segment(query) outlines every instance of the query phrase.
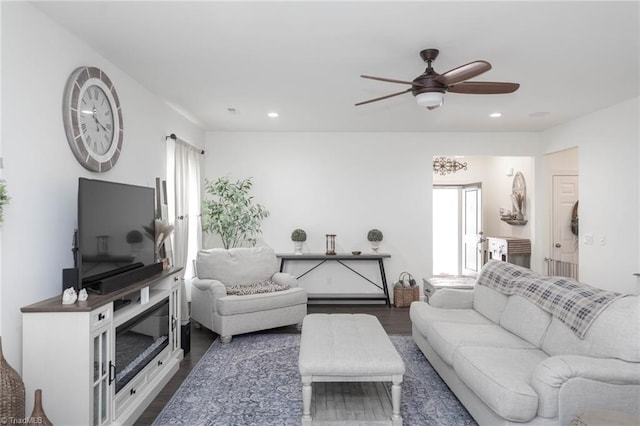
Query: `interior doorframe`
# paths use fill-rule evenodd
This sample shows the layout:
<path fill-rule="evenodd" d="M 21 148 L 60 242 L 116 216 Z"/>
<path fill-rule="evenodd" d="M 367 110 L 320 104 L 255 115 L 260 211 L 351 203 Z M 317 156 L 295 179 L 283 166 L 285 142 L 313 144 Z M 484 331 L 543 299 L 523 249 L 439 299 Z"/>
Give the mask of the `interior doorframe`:
<path fill-rule="evenodd" d="M 483 234 L 483 210 L 482 187 L 482 182 L 465 184 L 461 186 L 460 195 L 462 199 L 461 209 L 460 236 L 461 253 L 459 261 L 460 263 L 459 274 L 464 275 L 477 275 L 484 263 L 483 249 L 484 243 Z M 473 190 L 477 193 L 476 206 L 476 215 L 475 219 L 477 227 L 477 240 L 475 244 L 476 260 L 475 270 L 472 273 L 467 267 L 465 247 L 466 241 L 467 217 L 466 213 L 467 209 L 466 202 L 467 198 L 466 193 Z"/>
<path fill-rule="evenodd" d="M 462 276 L 465 269 L 464 266 L 464 253 L 465 209 L 465 201 L 464 197 L 465 189 L 472 188 L 477 188 L 480 192 L 479 208 L 477 212 L 479 227 L 479 232 L 482 233 L 483 227 L 482 196 L 482 182 L 473 182 L 475 183 L 457 184 L 433 184 L 432 190 L 439 188 L 457 189 L 458 217 L 457 235 L 456 236 L 458 242 L 457 257 L 457 270 L 454 275 Z M 481 264 L 484 262 L 482 246 L 481 246 L 479 255 Z M 434 251 L 437 248 L 433 247 Z"/>
<path fill-rule="evenodd" d="M 564 175 L 574 175 L 578 176 L 579 193 L 580 191 L 580 168 L 579 164 L 580 150 L 578 146 L 572 146 L 543 153 L 542 158 L 542 176 L 540 180 L 543 184 L 537 188 L 536 193 L 539 203 L 537 204 L 541 211 L 546 213 L 541 216 L 542 222 L 539 232 L 540 240 L 538 246 L 538 264 L 541 271 L 548 272 L 549 264 L 547 260 L 553 257 L 553 184 L 553 176 Z M 578 254 L 578 274 L 579 275 L 580 256 Z"/>

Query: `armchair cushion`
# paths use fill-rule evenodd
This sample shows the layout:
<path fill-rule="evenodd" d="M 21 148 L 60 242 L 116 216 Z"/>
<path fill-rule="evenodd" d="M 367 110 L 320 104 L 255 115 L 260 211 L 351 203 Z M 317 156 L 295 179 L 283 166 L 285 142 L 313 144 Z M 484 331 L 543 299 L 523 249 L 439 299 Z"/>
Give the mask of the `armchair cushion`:
<path fill-rule="evenodd" d="M 279 269 L 278 261 L 272 248 L 266 247 L 255 247 L 251 248 L 235 248 L 227 250 L 219 248 L 200 250 L 197 255 L 196 264 L 198 279 L 215 279 L 227 286 L 238 284 L 247 285 L 271 279 L 272 275 Z"/>
<path fill-rule="evenodd" d="M 216 310 L 220 315 L 224 316 L 266 311 L 298 305 L 306 305 L 307 299 L 306 291 L 301 288 L 297 287 L 286 290 L 273 293 L 264 293 L 240 296 L 234 295 L 225 296 L 217 299 L 216 304 Z M 298 322 L 294 320 L 292 323 Z"/>

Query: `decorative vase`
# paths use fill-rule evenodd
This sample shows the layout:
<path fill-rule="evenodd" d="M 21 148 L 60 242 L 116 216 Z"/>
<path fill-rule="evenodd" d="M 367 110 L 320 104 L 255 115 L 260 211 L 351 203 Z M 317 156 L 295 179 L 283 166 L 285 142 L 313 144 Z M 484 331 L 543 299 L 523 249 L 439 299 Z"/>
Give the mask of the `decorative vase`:
<path fill-rule="evenodd" d="M 53 426 L 53 424 L 47 416 L 43 409 L 42 402 L 42 393 L 41 389 L 37 389 L 35 392 L 34 406 L 33 411 L 29 419 L 29 424 L 35 424 L 49 426 Z"/>
<path fill-rule="evenodd" d="M 371 241 L 371 248 L 373 253 L 377 253 L 379 249 L 380 246 L 380 242 L 378 241 Z"/>
<path fill-rule="evenodd" d="M 294 241 L 294 254 L 296 255 L 300 255 L 304 254 L 302 252 L 304 242 L 300 241 Z"/>
<path fill-rule="evenodd" d="M 19 422 L 24 421 L 25 413 L 25 389 L 23 381 L 17 371 L 10 366 L 3 356 L 1 341 L 0 339 L 0 421 L 5 421 L 9 423 L 13 421 Z"/>

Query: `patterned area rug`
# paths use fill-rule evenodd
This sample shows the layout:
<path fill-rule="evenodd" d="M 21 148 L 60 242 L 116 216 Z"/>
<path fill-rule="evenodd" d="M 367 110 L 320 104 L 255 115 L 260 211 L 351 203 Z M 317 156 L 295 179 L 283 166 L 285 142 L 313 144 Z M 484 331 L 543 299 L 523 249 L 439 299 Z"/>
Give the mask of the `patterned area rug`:
<path fill-rule="evenodd" d="M 191 372 L 155 420 L 154 425 L 208 425 L 267 426 L 300 425 L 302 412 L 302 401 L 300 377 L 297 365 L 300 338 L 300 334 L 248 334 L 234 337 L 231 344 L 224 345 L 217 339 L 211 346 Z M 406 371 L 403 382 L 401 412 L 404 424 L 408 426 L 451 425 L 477 425 L 472 418 L 427 361 L 410 336 L 391 336 L 392 341 L 405 363 Z"/>

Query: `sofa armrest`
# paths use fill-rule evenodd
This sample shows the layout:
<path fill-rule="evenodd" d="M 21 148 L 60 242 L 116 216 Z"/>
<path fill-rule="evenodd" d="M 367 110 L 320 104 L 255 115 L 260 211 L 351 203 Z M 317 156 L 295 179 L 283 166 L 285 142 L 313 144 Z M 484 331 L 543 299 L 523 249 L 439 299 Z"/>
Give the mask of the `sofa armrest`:
<path fill-rule="evenodd" d="M 615 408 L 629 401 L 637 401 L 640 396 L 640 363 L 629 362 L 611 358 L 598 358 L 574 355 L 563 355 L 550 357 L 540 363 L 535 369 L 529 383 L 539 396 L 539 407 L 538 414 L 547 417 L 560 416 L 569 420 L 573 416 L 592 407 L 595 402 L 603 407 Z M 591 401 L 592 396 L 597 396 L 597 401 Z"/>
<path fill-rule="evenodd" d="M 194 278 L 192 281 L 192 285 L 199 290 L 204 291 L 209 291 L 214 295 L 218 297 L 222 297 L 226 295 L 226 288 L 223 283 L 217 280 L 209 279 L 205 279 Z"/>
<path fill-rule="evenodd" d="M 277 272 L 273 274 L 271 280 L 280 285 L 287 285 L 292 288 L 298 287 L 298 280 L 292 275 L 287 273 Z"/>
<path fill-rule="evenodd" d="M 439 308 L 456 309 L 469 309 L 473 308 L 473 290 L 449 289 L 444 288 L 437 291 L 429 298 L 429 305 Z"/>

